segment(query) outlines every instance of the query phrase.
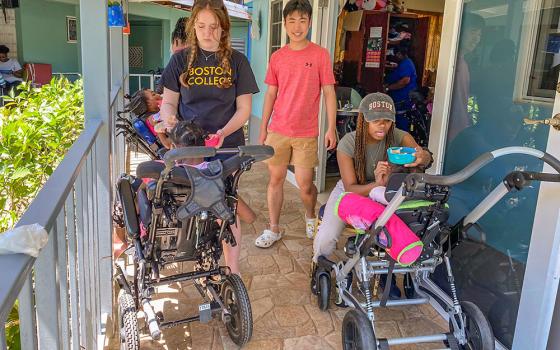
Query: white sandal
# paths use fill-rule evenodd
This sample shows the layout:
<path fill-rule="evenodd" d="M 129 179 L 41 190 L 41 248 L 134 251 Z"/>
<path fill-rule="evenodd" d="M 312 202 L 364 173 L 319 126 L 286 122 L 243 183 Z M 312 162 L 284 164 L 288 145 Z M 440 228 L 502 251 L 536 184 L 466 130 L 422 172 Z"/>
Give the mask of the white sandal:
<path fill-rule="evenodd" d="M 275 242 L 281 239 L 282 235 L 281 233 L 275 233 L 269 229 L 265 229 L 261 235 L 255 240 L 255 245 L 260 248 L 268 248 L 272 246 Z"/>

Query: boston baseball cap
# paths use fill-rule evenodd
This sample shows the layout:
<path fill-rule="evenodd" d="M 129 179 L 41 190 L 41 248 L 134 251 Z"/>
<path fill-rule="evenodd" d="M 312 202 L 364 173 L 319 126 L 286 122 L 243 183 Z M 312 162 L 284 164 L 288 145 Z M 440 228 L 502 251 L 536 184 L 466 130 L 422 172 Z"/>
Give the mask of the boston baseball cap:
<path fill-rule="evenodd" d="M 366 121 L 371 122 L 375 120 L 383 119 L 388 120 L 395 122 L 395 106 L 393 101 L 391 97 L 385 94 L 381 93 L 372 93 L 365 96 L 362 100 L 359 107 L 359 112 L 363 114 Z"/>

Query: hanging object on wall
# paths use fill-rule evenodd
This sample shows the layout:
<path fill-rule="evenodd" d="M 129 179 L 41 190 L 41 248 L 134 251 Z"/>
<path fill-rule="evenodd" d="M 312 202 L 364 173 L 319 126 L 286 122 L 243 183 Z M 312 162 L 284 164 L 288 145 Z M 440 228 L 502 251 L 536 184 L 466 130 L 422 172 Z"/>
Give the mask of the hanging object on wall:
<path fill-rule="evenodd" d="M 253 17 L 251 25 L 251 29 L 250 36 L 251 34 L 251 39 L 255 40 L 259 40 L 260 38 L 260 9 L 257 14 Z"/>
<path fill-rule="evenodd" d="M 363 0 L 363 2 L 361 6 L 362 9 L 367 10 L 381 10 L 385 9 L 386 5 L 386 0 Z M 355 2 L 358 3 L 358 1 Z"/>
<path fill-rule="evenodd" d="M 122 31 L 123 35 L 130 35 L 131 33 L 130 22 L 128 21 L 126 21 L 126 25 L 123 27 Z"/>
<path fill-rule="evenodd" d="M 123 8 L 120 2 L 116 1 L 112 2 L 110 1 L 108 5 L 108 25 L 112 27 L 121 27 L 125 26 Z"/>

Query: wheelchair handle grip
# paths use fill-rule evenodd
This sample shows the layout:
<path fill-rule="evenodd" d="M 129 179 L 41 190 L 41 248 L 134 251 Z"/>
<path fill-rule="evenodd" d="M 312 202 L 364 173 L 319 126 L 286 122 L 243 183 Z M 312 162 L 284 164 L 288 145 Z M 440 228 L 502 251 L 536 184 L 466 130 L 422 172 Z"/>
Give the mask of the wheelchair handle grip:
<path fill-rule="evenodd" d="M 253 158 L 257 161 L 261 161 L 270 158 L 274 155 L 274 150 L 271 146 L 263 145 L 247 145 L 238 147 L 239 151 L 239 157 L 248 156 Z"/>
<path fill-rule="evenodd" d="M 173 149 L 166 152 L 163 159 L 167 167 L 173 167 L 175 164 L 175 162 L 183 159 L 194 158 L 199 158 L 212 157 L 216 155 L 216 149 L 212 147 L 196 146 L 190 147 L 185 147 Z"/>
<path fill-rule="evenodd" d="M 449 186 L 455 185 L 464 181 L 470 177 L 483 167 L 497 158 L 508 155 L 519 154 L 528 155 L 540 159 L 546 163 L 560 174 L 560 161 L 551 155 L 547 153 L 538 150 L 525 147 L 505 147 L 491 152 L 487 152 L 481 155 L 463 169 L 451 175 L 441 176 L 443 175 L 433 175 L 418 173 L 408 175 L 405 180 L 406 191 L 422 190 L 426 184 Z M 543 180 L 547 182 L 552 180 Z"/>

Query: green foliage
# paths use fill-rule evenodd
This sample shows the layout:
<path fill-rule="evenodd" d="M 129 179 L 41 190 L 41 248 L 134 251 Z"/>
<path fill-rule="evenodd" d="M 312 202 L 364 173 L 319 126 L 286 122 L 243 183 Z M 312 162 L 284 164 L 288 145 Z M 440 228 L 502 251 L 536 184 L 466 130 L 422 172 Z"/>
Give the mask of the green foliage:
<path fill-rule="evenodd" d="M 40 88 L 32 88 L 27 82 L 19 86 L 19 96 L 4 97 L 5 106 L 0 108 L 0 233 L 12 227 L 23 213 L 42 186 L 54 170 L 83 129 L 84 120 L 82 80 L 71 83 L 66 78 L 52 79 L 51 83 Z M 8 350 L 21 350 L 17 301 L 8 318 L 5 326 Z"/>
<path fill-rule="evenodd" d="M 7 321 L 6 326 L 7 350 L 21 350 L 20 337 L 19 321 L 18 312 L 18 303 L 17 300 L 9 315 Z"/>
<path fill-rule="evenodd" d="M 82 81 L 79 80 L 73 83 L 64 78 L 52 80 L 50 84 L 35 89 L 25 83 L 20 86 L 19 96 L 5 97 L 6 105 L 0 109 L 0 233 L 11 228 L 28 206 L 46 180 L 52 173 L 81 132 L 84 122 Z"/>

